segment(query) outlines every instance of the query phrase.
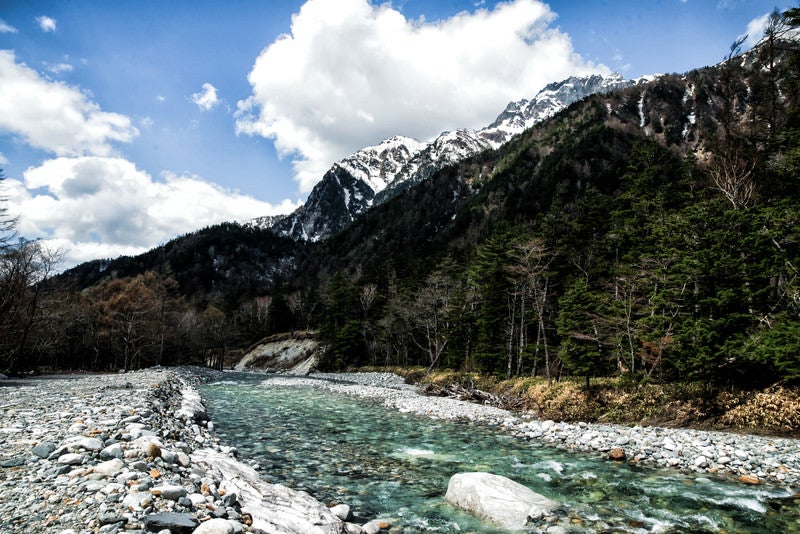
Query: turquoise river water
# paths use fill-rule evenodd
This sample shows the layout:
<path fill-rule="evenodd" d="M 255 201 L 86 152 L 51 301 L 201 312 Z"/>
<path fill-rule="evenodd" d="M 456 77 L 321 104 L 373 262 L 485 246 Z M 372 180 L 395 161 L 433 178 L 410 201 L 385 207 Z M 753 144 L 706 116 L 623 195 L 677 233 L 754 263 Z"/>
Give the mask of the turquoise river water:
<path fill-rule="evenodd" d="M 394 411 L 376 402 L 306 387 L 271 386 L 263 376 L 233 375 L 233 379 L 204 386 L 200 389 L 222 440 L 239 449 L 241 459 L 257 465 L 263 479 L 307 491 L 325 504 L 350 504 L 358 523 L 377 518 L 388 519 L 396 532 L 487 533 L 503 532 L 452 508 L 443 500 L 449 478 L 457 472 L 486 471 L 508 477 L 564 504 L 555 521 L 569 532 L 694 532 L 765 533 L 800 532 L 800 512 L 794 504 L 779 504 L 789 494 L 785 489 L 766 486 L 751 487 L 730 480 L 621 464 L 584 454 L 575 454 L 516 438 L 501 431 L 474 424 L 440 421 Z M 530 529 L 532 533 L 548 527 L 546 523 Z"/>

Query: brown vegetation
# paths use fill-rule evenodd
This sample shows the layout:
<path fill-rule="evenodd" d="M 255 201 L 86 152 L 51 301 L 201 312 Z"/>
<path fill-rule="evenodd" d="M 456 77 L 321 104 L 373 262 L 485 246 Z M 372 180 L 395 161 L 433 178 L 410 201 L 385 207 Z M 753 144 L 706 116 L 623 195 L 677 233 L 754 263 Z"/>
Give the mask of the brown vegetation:
<path fill-rule="evenodd" d="M 541 419 L 572 422 L 580 421 L 617 424 L 693 428 L 800 437 L 800 389 L 777 385 L 761 391 L 712 391 L 705 383 L 627 384 L 619 379 L 610 378 L 594 381 L 591 390 L 586 390 L 582 378 L 566 379 L 548 384 L 546 378 L 516 378 L 501 381 L 492 376 L 448 370 L 426 374 L 422 368 L 362 368 L 362 370 L 394 372 L 419 385 L 428 393 L 438 395 L 447 394 L 467 400 L 496 404 L 507 409 L 533 413 Z"/>

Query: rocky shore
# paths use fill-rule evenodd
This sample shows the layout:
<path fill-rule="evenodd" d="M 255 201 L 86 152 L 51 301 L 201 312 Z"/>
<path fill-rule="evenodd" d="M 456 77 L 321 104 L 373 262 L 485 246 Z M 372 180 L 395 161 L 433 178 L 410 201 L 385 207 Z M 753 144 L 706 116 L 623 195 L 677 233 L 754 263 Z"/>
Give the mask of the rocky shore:
<path fill-rule="evenodd" d="M 342 532 L 378 532 L 380 525 L 353 525 L 346 523 L 347 507 L 329 509 L 307 494 L 280 485 L 264 483 L 252 468 L 236 460 L 236 449 L 219 443 L 194 384 L 215 374 L 202 369 L 180 370 L 152 369 L 124 374 L 50 377 L 2 382 L 0 393 L 0 533 L 162 533 L 232 534 L 246 532 L 330 534 Z"/>
<path fill-rule="evenodd" d="M 741 434 L 668 428 L 540 421 L 531 415 L 521 415 L 490 406 L 464 402 L 453 398 L 422 396 L 416 387 L 404 383 L 401 377 L 387 373 L 362 373 L 328 374 L 316 373 L 304 378 L 295 377 L 271 378 L 269 384 L 307 385 L 365 398 L 380 399 L 386 405 L 402 411 L 442 419 L 465 420 L 502 429 L 524 439 L 569 450 L 608 457 L 614 455 L 617 459 L 656 467 L 671 468 L 689 472 L 727 475 L 745 484 L 775 484 L 795 490 L 800 488 L 800 440 Z"/>
<path fill-rule="evenodd" d="M 195 386 L 202 380 L 222 378 L 223 374 L 199 369 L 153 369 L 125 374 L 57 377 L 2 382 L 0 395 L 0 532 L 78 534 L 99 532 L 232 534 L 242 532 L 299 533 L 376 533 L 387 526 L 376 520 L 364 525 L 348 524 L 349 509 L 345 504 L 329 509 L 308 495 L 277 484 L 266 484 L 251 467 L 236 460 L 236 449 L 219 442 Z M 463 420 L 505 431 L 536 443 L 605 456 L 621 451 L 627 461 L 694 472 L 726 474 L 747 484 L 777 484 L 793 490 L 800 486 L 800 442 L 796 440 L 690 430 L 559 423 L 514 414 L 497 408 L 444 397 L 427 397 L 395 375 L 383 373 L 317 374 L 306 377 L 274 376 L 265 380 L 265 385 L 304 385 L 377 400 L 395 409 L 434 418 Z"/>

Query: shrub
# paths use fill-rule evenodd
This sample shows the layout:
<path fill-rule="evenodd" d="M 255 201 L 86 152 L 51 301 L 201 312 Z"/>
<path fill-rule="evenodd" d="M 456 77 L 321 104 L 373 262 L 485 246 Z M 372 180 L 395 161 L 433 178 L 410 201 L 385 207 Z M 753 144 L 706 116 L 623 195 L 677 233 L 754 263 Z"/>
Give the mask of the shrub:
<path fill-rule="evenodd" d="M 737 398 L 732 395 L 720 396 L 720 401 L 730 407 L 720 418 L 721 423 L 743 429 L 757 429 L 781 433 L 795 433 L 800 431 L 800 391 L 777 386 L 762 392 L 758 392 L 743 399 Z"/>

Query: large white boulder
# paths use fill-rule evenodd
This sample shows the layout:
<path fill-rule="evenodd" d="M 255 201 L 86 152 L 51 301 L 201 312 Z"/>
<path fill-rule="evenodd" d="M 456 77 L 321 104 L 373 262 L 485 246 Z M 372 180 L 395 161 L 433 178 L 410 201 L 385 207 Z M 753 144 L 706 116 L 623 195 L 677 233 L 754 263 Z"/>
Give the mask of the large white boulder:
<path fill-rule="evenodd" d="M 530 518 L 537 519 L 558 507 L 559 503 L 534 492 L 525 486 L 505 477 L 483 472 L 470 472 L 453 475 L 450 479 L 445 499 L 449 503 L 474 515 L 510 530 L 520 530 L 525 528 Z"/>
<path fill-rule="evenodd" d="M 325 506 L 307 493 L 295 490 L 279 484 L 271 484 L 261 480 L 257 472 L 251 467 L 242 463 L 231 457 L 211 449 L 196 449 L 191 456 L 192 463 L 210 472 L 218 472 L 222 480 L 220 488 L 225 489 L 227 494 L 236 494 L 244 512 L 249 513 L 254 521 L 251 528 L 272 534 L 340 534 L 343 530 L 343 521 L 337 517 Z"/>

